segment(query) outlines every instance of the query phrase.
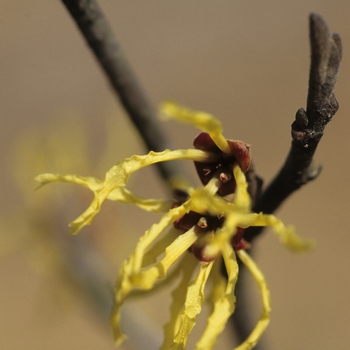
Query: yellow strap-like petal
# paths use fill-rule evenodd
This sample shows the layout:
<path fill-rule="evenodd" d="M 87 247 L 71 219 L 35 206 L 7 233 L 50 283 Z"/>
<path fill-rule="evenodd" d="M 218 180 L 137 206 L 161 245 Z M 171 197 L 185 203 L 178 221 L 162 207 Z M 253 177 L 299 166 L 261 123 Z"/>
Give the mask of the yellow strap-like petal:
<path fill-rule="evenodd" d="M 168 350 L 173 343 L 173 339 L 179 329 L 181 322 L 181 315 L 185 302 L 186 296 L 186 292 L 195 268 L 198 266 L 198 260 L 191 254 L 185 254 L 184 257 L 180 263 L 182 275 L 179 285 L 173 290 L 172 295 L 172 303 L 170 309 L 170 319 L 168 323 L 164 326 L 164 340 L 160 350 Z"/>
<path fill-rule="evenodd" d="M 135 195 L 124 187 L 121 187 L 111 192 L 107 199 L 112 200 L 118 201 L 127 204 L 133 204 L 144 210 L 158 213 L 163 212 L 167 212 L 172 207 L 172 202 L 170 201 L 155 199 L 145 199 Z"/>
<path fill-rule="evenodd" d="M 159 223 L 153 224 L 150 229 L 146 231 L 144 235 L 140 238 L 138 242 L 134 252 L 130 259 L 134 273 L 138 273 L 141 269 L 143 257 L 146 251 L 149 247 L 165 229 L 174 223 L 175 221 L 186 213 L 186 209 L 184 205 L 180 206 L 172 209 L 168 212 L 163 215 Z"/>
<path fill-rule="evenodd" d="M 194 281 L 189 285 L 187 292 L 185 304 L 185 309 L 181 316 L 181 324 L 177 333 L 174 338 L 173 343 L 170 348 L 172 350 L 180 350 L 185 349 L 188 337 L 194 326 L 196 322 L 196 317 L 200 312 L 203 304 L 204 298 L 204 288 L 212 267 L 214 262 L 207 264 L 201 264 L 200 269 L 198 275 Z"/>
<path fill-rule="evenodd" d="M 117 280 L 115 284 L 115 288 L 114 303 L 111 315 L 111 321 L 113 332 L 115 344 L 117 346 L 121 344 L 126 337 L 124 333 L 122 332 L 120 324 L 121 313 L 121 309 L 127 296 L 129 295 L 133 287 L 129 280 L 129 277 L 131 273 L 129 259 L 124 262 L 120 268 Z"/>
<path fill-rule="evenodd" d="M 203 131 L 207 132 L 215 143 L 223 152 L 227 154 L 231 154 L 231 151 L 227 141 L 222 134 L 222 126 L 220 121 L 212 115 L 208 113 L 204 112 L 196 111 L 190 109 L 186 107 L 181 106 L 173 102 L 168 101 L 162 104 L 160 110 L 161 114 L 165 117 L 174 118 L 180 121 L 191 124 L 196 127 Z"/>
<path fill-rule="evenodd" d="M 252 349 L 256 344 L 262 335 L 268 325 L 270 321 L 271 306 L 270 297 L 270 293 L 265 279 L 262 273 L 258 267 L 255 263 L 244 250 L 236 251 L 240 259 L 248 269 L 253 276 L 259 286 L 262 302 L 263 311 L 256 326 L 246 340 L 239 346 L 234 349 L 237 350 L 248 350 Z"/>
<path fill-rule="evenodd" d="M 251 200 L 250 196 L 248 192 L 248 184 L 245 175 L 241 169 L 237 164 L 234 168 L 234 175 L 236 183 L 236 187 L 234 195 L 234 201 L 233 201 L 236 207 L 240 208 L 240 210 L 250 211 L 251 209 Z"/>
<path fill-rule="evenodd" d="M 154 266 L 142 272 L 138 275 L 133 276 L 133 282 L 139 287 L 147 290 L 152 288 L 157 279 L 161 279 L 164 278 L 168 270 L 179 258 L 184 252 L 186 252 L 197 239 L 197 235 L 195 232 L 194 227 L 185 233 L 180 235 L 175 241 L 166 248 L 165 253 L 165 257 L 158 263 Z"/>
<path fill-rule="evenodd" d="M 202 336 L 196 345 L 196 350 L 210 350 L 214 345 L 218 337 L 223 331 L 228 319 L 234 311 L 236 298 L 235 299 L 234 290 L 238 276 L 238 265 L 235 256 L 235 254 L 230 244 L 227 241 L 222 250 L 222 252 L 228 276 L 227 284 L 225 281 L 220 270 L 220 264 L 217 262 L 218 267 L 214 273 L 221 275 L 216 277 L 221 283 L 212 287 L 222 290 L 222 283 L 226 283 L 226 287 L 222 294 L 216 293 L 216 300 L 214 300 L 214 309 L 208 319 L 208 323 Z"/>
<path fill-rule="evenodd" d="M 108 195 L 107 199 L 124 203 L 129 204 L 133 204 L 139 207 L 144 210 L 148 211 L 157 212 L 165 212 L 169 210 L 171 206 L 171 202 L 169 201 L 154 199 L 145 199 L 137 196 L 132 193 L 124 187 L 119 187 L 114 190 Z M 96 191 L 102 186 L 103 182 L 93 177 L 84 177 L 76 175 L 43 174 L 36 176 L 35 180 L 41 183 L 40 187 L 46 184 L 54 182 L 67 182 L 77 184 L 90 189 L 93 193 Z"/>
<path fill-rule="evenodd" d="M 168 231 L 152 244 L 150 248 L 144 253 L 142 261 L 142 268 L 146 268 L 156 263 L 160 255 L 165 252 L 166 249 L 179 235 L 183 233 L 177 229 L 173 227 L 171 227 Z"/>
<path fill-rule="evenodd" d="M 303 251 L 311 249 L 313 246 L 312 240 L 303 239 L 295 233 L 294 227 L 290 226 L 286 227 L 281 220 L 273 215 L 260 213 L 258 214 L 251 214 L 247 215 L 243 220 L 250 226 L 271 226 L 279 237 L 281 242 L 288 248 L 294 251 Z"/>
<path fill-rule="evenodd" d="M 85 177 L 77 175 L 62 175 L 56 174 L 46 173 L 44 174 L 40 174 L 35 177 L 35 181 L 40 182 L 39 188 L 49 183 L 56 182 L 65 182 L 77 184 L 90 189 L 93 192 L 99 188 L 102 182 L 102 181 L 97 179 L 93 177 Z"/>
<path fill-rule="evenodd" d="M 219 299 L 224 295 L 226 289 L 227 283 L 227 279 L 222 273 L 222 258 L 221 260 L 220 258 L 215 260 L 211 273 L 210 277 L 210 281 L 211 287 L 210 294 L 206 300 L 209 305 L 211 313 L 212 311 L 213 313 L 215 302 Z"/>
<path fill-rule="evenodd" d="M 146 166 L 160 162 L 167 161 L 184 159 L 198 161 L 211 161 L 216 159 L 216 156 L 204 151 L 193 149 L 186 150 L 176 150 L 174 151 L 166 150 L 162 152 L 155 152 L 151 151 L 149 154 L 141 156 L 135 155 L 120 162 L 115 165 L 106 173 L 105 179 L 98 187 L 96 184 L 97 180 L 93 178 L 85 178 L 72 175 L 62 176 L 51 174 L 43 174 L 36 177 L 36 179 L 43 184 L 54 181 L 65 181 L 74 182 L 89 188 L 93 188 L 94 198 L 92 202 L 85 212 L 80 215 L 77 219 L 70 223 L 71 228 L 72 226 L 71 234 L 76 234 L 85 226 L 91 224 L 100 210 L 102 203 L 110 196 L 112 192 L 126 185 L 132 173 Z"/>
<path fill-rule="evenodd" d="M 157 280 L 164 277 L 168 270 L 190 246 L 194 243 L 197 238 L 197 236 L 193 229 L 192 229 L 176 238 L 176 240 L 171 245 L 166 248 L 165 257 L 158 263 L 154 266 L 141 272 L 135 269 L 134 260 L 134 256 L 131 256 L 123 265 L 119 273 L 115 288 L 115 301 L 111 319 L 116 343 L 119 344 L 125 338 L 120 329 L 120 311 L 125 300 L 132 290 L 134 288 L 138 288 L 148 290 L 152 288 Z"/>

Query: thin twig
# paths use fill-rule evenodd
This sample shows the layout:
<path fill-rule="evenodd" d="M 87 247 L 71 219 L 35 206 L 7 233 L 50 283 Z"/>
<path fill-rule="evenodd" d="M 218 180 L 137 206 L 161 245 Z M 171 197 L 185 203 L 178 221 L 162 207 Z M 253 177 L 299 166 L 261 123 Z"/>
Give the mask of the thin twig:
<path fill-rule="evenodd" d="M 154 108 L 147 99 L 125 57 L 103 13 L 95 0 L 62 0 L 67 9 L 73 18 L 108 78 L 116 93 L 130 118 L 138 131 L 148 150 L 163 151 L 171 146 L 165 132 L 161 127 Z M 174 177 L 181 177 L 179 167 L 176 163 L 167 162 L 157 163 L 159 173 L 168 185 Z"/>
<path fill-rule="evenodd" d="M 339 70 L 342 54 L 341 40 L 338 34 L 330 33 L 326 24 L 322 18 L 316 14 L 311 14 L 309 18 L 310 31 L 311 63 L 306 113 L 301 107 L 297 112 L 295 119 L 291 126 L 292 142 L 290 151 L 284 164 L 279 173 L 258 199 L 254 208 L 255 212 L 273 213 L 288 196 L 305 184 L 316 178 L 322 167 L 314 167 L 312 162 L 317 146 L 323 135 L 326 126 L 336 112 L 339 106 L 334 94 L 334 90 Z M 259 229 L 247 230 L 245 237 L 250 242 L 263 230 Z"/>
<path fill-rule="evenodd" d="M 255 203 L 253 210 L 257 212 L 272 213 L 281 205 L 284 200 L 303 185 L 316 178 L 322 167 L 313 167 L 312 160 L 317 146 L 323 135 L 326 126 L 338 109 L 338 103 L 335 97 L 334 92 L 342 56 L 341 40 L 338 34 L 330 33 L 324 20 L 318 14 L 311 14 L 309 18 L 311 57 L 311 62 L 306 112 L 302 108 L 297 111 L 295 119 L 291 126 L 292 142 L 290 151 L 283 166 L 275 178 Z M 251 329 L 251 321 L 249 315 L 249 301 L 245 292 L 245 269 L 241 265 L 240 274 L 236 288 L 237 304 L 235 312 L 231 319 L 232 325 L 241 342 L 247 337 Z M 246 230 L 244 238 L 250 242 L 256 238 L 263 231 L 263 227 L 251 227 Z M 261 341 L 256 346 L 256 350 L 266 348 Z"/>

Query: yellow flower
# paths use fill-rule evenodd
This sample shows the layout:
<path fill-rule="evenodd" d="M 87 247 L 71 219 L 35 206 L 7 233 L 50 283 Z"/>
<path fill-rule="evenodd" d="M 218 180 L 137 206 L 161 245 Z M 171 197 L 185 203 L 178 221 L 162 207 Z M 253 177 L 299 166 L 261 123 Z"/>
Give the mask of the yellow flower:
<path fill-rule="evenodd" d="M 0 258 L 20 256 L 24 257 L 33 271 L 43 282 L 40 298 L 48 295 L 50 299 L 54 299 L 60 311 L 65 310 L 61 306 L 73 302 L 76 297 L 88 296 L 88 300 L 97 302 L 99 307 L 105 301 L 103 293 L 104 289 L 102 284 L 110 270 L 110 266 L 114 265 L 116 253 L 110 254 L 111 246 L 120 245 L 120 238 L 104 228 L 113 226 L 117 228 L 118 215 L 108 215 L 108 210 L 99 228 L 97 224 L 91 229 L 104 234 L 82 236 L 73 243 L 70 237 L 62 236 L 62 228 L 66 223 L 73 207 L 82 211 L 87 193 L 78 193 L 67 187 L 58 191 L 44 191 L 33 197 L 34 175 L 49 169 L 53 171 L 60 169 L 69 172 L 74 170 L 89 173 L 93 167 L 94 171 L 105 169 L 115 149 L 125 152 L 131 152 L 133 147 L 124 142 L 131 137 L 131 133 L 126 129 L 121 138 L 116 139 L 111 130 L 125 126 L 115 119 L 103 115 L 100 119 L 101 125 L 105 125 L 105 147 L 101 149 L 99 162 L 93 161 L 89 144 L 88 129 L 79 115 L 66 111 L 62 113 L 52 114 L 48 123 L 34 129 L 27 129 L 16 137 L 9 146 L 8 162 L 4 168 L 9 170 L 18 199 L 15 208 L 5 214 L 0 213 Z M 104 257 L 100 264 L 91 264 L 100 255 Z M 116 240 L 111 245 L 114 236 Z M 95 279 L 98 275 L 100 280 Z"/>
<path fill-rule="evenodd" d="M 250 162 L 250 147 L 243 142 L 224 139 L 220 122 L 209 114 L 190 110 L 169 102 L 162 105 L 162 114 L 194 125 L 203 131 L 194 141 L 195 149 L 167 150 L 160 152 L 151 152 L 146 155 L 135 155 L 116 164 L 107 172 L 104 181 L 93 178 L 74 175 L 43 174 L 35 177 L 42 185 L 56 181 L 76 183 L 90 189 L 94 194 L 94 199 L 86 211 L 70 224 L 73 234 L 77 233 L 85 226 L 91 224 L 106 199 L 133 204 L 147 211 L 164 212 L 159 222 L 152 225 L 139 240 L 134 252 L 121 266 L 115 288 L 115 300 L 111 319 L 115 337 L 116 344 L 120 344 L 125 337 L 120 327 L 120 311 L 127 297 L 135 290 L 151 290 L 160 281 L 166 279 L 170 269 L 181 276 L 179 284 L 173 293 L 170 322 L 164 327 L 164 341 L 160 349 L 185 349 L 187 340 L 205 301 L 211 304 L 211 312 L 205 329 L 195 348 L 208 350 L 213 347 L 218 336 L 222 332 L 229 317 L 234 312 L 235 304 L 234 288 L 238 277 L 237 255 L 256 280 L 260 290 L 263 310 L 260 318 L 249 336 L 237 349 L 241 350 L 253 348 L 269 323 L 270 315 L 270 302 L 269 291 L 264 277 L 257 266 L 244 249 L 246 246 L 243 239 L 244 229 L 251 226 L 271 226 L 279 236 L 282 243 L 293 250 L 305 250 L 311 245 L 297 236 L 292 227 L 287 227 L 275 216 L 251 212 L 251 201 L 244 172 L 248 170 Z M 195 189 L 190 187 L 176 191 L 177 195 L 175 201 L 140 198 L 129 191 L 126 187 L 131 174 L 151 164 L 174 160 L 193 160 L 204 186 Z M 211 290 L 209 298 L 204 297 L 204 289 L 210 279 Z M 223 259 L 228 277 L 221 276 L 220 265 Z"/>

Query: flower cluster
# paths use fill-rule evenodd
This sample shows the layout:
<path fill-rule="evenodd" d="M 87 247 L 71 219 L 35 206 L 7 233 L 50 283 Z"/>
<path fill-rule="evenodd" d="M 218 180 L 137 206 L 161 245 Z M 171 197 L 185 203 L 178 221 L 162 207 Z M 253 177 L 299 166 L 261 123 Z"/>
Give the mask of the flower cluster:
<path fill-rule="evenodd" d="M 248 245 L 244 240 L 244 229 L 251 226 L 271 226 L 286 246 L 295 250 L 306 250 L 310 244 L 297 236 L 292 227 L 287 227 L 275 216 L 252 212 L 245 173 L 250 167 L 250 147 L 245 142 L 228 140 L 223 136 L 220 122 L 210 114 L 193 111 L 167 101 L 162 107 L 162 114 L 193 125 L 203 132 L 194 140 L 194 149 L 165 150 L 161 152 L 151 152 L 146 155 L 135 155 L 116 164 L 107 172 L 104 182 L 94 178 L 73 175 L 41 174 L 35 179 L 42 184 L 53 182 L 72 182 L 88 188 L 94 193 L 94 199 L 86 211 L 70 224 L 73 234 L 77 233 L 85 226 L 91 224 L 106 199 L 133 204 L 145 210 L 164 213 L 159 222 L 152 225 L 139 240 L 134 252 L 121 266 L 115 288 L 115 296 L 112 321 L 116 344 L 120 344 L 125 337 L 120 327 L 120 311 L 127 297 L 135 290 L 150 290 L 155 287 L 156 283 L 166 279 L 172 268 L 172 273 L 181 276 L 179 283 L 173 293 L 173 302 L 170 309 L 171 317 L 164 329 L 164 341 L 160 349 L 185 349 L 187 340 L 205 301 L 211 304 L 211 313 L 207 321 L 207 325 L 195 348 L 208 350 L 213 347 L 218 336 L 222 332 L 229 317 L 234 312 L 235 304 L 234 291 L 239 272 L 236 255 L 251 273 L 257 282 L 261 293 L 263 311 L 259 320 L 249 336 L 237 349 L 241 350 L 253 348 L 269 323 L 270 313 L 270 301 L 268 288 L 264 278 L 258 267 L 245 251 Z M 125 188 L 131 174 L 149 165 L 173 160 L 190 160 L 194 162 L 203 186 L 199 188 L 174 189 L 175 197 L 173 201 L 140 198 Z M 205 297 L 204 288 L 211 279 L 209 296 Z M 222 260 L 226 268 L 227 276 L 223 276 L 221 272 Z"/>

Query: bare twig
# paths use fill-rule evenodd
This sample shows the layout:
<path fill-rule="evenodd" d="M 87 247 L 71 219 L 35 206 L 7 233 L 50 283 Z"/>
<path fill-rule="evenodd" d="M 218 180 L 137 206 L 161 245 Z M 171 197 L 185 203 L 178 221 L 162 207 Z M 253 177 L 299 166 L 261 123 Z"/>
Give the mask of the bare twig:
<path fill-rule="evenodd" d="M 306 112 L 301 108 L 297 111 L 295 119 L 291 127 L 292 141 L 291 149 L 284 164 L 279 173 L 255 203 L 254 211 L 258 212 L 271 213 L 275 211 L 286 198 L 303 185 L 316 178 L 322 167 L 313 167 L 312 160 L 317 146 L 323 135 L 326 126 L 338 109 L 338 103 L 334 94 L 334 90 L 342 56 L 341 40 L 338 34 L 330 33 L 326 24 L 322 18 L 316 14 L 311 14 L 309 19 L 311 54 L 311 64 L 309 80 L 309 87 Z M 250 242 L 261 232 L 262 228 L 248 229 L 244 238 Z"/>
<path fill-rule="evenodd" d="M 313 168 L 312 159 L 318 144 L 322 137 L 326 126 L 338 109 L 338 103 L 334 94 L 334 90 L 342 56 L 342 47 L 339 35 L 330 33 L 324 20 L 316 14 L 311 14 L 309 18 L 311 54 L 311 62 L 306 112 L 302 108 L 297 111 L 295 119 L 291 126 L 292 142 L 291 149 L 283 166 L 276 177 L 257 200 L 253 209 L 257 212 L 273 213 L 287 197 L 303 185 L 316 178 L 322 168 Z M 251 322 L 249 312 L 249 301 L 245 292 L 246 270 L 241 266 L 239 279 L 236 287 L 237 305 L 231 320 L 235 332 L 242 342 L 248 336 L 254 322 Z M 245 239 L 250 242 L 254 239 L 263 231 L 263 227 L 251 227 L 246 230 Z M 256 350 L 267 348 L 261 340 L 256 346 Z"/>
<path fill-rule="evenodd" d="M 61 0 L 68 10 L 91 48 L 119 98 L 127 113 L 130 118 L 139 132 L 148 150 L 161 151 L 170 147 L 168 139 L 165 132 L 161 127 L 159 123 L 154 109 L 147 99 L 132 71 L 103 13 L 95 0 Z M 180 176 L 179 166 L 169 162 L 157 163 L 159 172 L 168 185 L 174 177 Z"/>

